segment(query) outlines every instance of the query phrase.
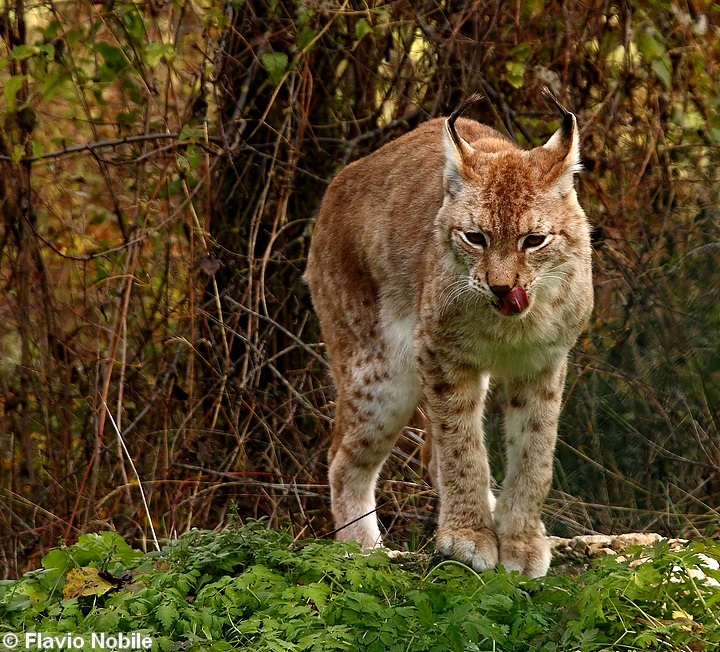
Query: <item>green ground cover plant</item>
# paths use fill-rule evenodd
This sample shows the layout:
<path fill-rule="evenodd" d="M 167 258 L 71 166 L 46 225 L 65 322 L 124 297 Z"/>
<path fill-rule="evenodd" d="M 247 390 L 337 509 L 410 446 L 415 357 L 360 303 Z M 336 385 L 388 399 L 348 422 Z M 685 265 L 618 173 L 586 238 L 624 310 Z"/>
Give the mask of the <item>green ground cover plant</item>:
<path fill-rule="evenodd" d="M 155 552 L 143 553 L 133 549 L 116 533 L 83 534 L 75 545 L 54 549 L 43 558 L 42 567 L 16 580 L 0 582 L 0 634 L 34 631 L 48 635 L 141 632 L 151 638 L 154 650 L 356 651 L 537 650 L 715 650 L 720 643 L 720 589 L 711 582 L 720 579 L 720 572 L 703 567 L 706 579 L 695 578 L 688 571 L 704 564 L 702 555 L 720 557 L 720 543 L 695 541 L 679 552 L 672 550 L 664 540 L 649 549 L 636 549 L 620 557 L 604 557 L 576 577 L 558 574 L 534 581 L 500 569 L 479 575 L 461 564 L 411 555 L 393 559 L 383 550 L 361 555 L 354 546 L 321 540 L 294 542 L 288 533 L 269 530 L 259 521 L 217 532 L 193 531 Z"/>
<path fill-rule="evenodd" d="M 471 92 L 486 96 L 468 115 L 527 147 L 544 143 L 559 125 L 539 94 L 548 85 L 580 119 L 584 172 L 578 179 L 579 198 L 594 227 L 595 313 L 572 355 L 552 490 L 542 518 L 554 535 L 651 531 L 671 537 L 717 537 L 720 530 L 720 281 L 720 2 L 669 0 L 501 3 L 494 0 L 350 1 L 286 0 L 195 0 L 86 2 L 79 0 L 11 0 L 0 7 L 0 579 L 14 579 L 37 567 L 60 539 L 72 545 L 85 533 L 112 529 L 135 547 L 193 529 L 222 529 L 234 512 L 291 531 L 293 539 L 328 536 L 332 528 L 326 464 L 335 399 L 303 273 L 314 219 L 327 184 L 343 167 L 432 118 L 447 115 Z M 403 432 L 378 484 L 378 513 L 386 543 L 422 550 L 432 536 L 437 504 L 421 460 L 423 419 Z M 492 403 L 487 420 L 494 481 L 502 483 L 502 423 Z"/>

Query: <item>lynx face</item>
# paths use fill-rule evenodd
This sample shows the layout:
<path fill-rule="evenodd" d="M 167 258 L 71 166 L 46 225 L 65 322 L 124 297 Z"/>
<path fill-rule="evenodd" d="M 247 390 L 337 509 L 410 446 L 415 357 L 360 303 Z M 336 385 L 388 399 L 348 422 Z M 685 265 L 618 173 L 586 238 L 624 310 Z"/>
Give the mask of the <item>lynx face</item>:
<path fill-rule="evenodd" d="M 458 219 L 458 211 L 452 211 L 453 222 L 450 227 L 448 240 L 458 276 L 466 279 L 468 288 L 480 294 L 502 314 L 508 317 L 524 317 L 533 305 L 535 294 L 549 284 L 554 286 L 552 271 L 566 261 L 566 247 L 562 233 L 546 220 L 532 218 L 527 215 L 514 229 L 498 228 L 497 222 L 479 210 L 479 218 Z M 514 302 L 500 301 L 503 297 L 511 293 L 516 286 L 523 290 L 513 296 Z"/>
<path fill-rule="evenodd" d="M 381 545 L 373 492 L 382 466 L 401 431 L 421 401 L 429 421 L 423 458 L 441 499 L 436 549 L 483 571 L 499 563 L 532 576 L 544 575 L 551 558 L 540 515 L 551 482 L 553 456 L 568 354 L 590 313 L 592 302 L 589 226 L 575 195 L 573 177 L 579 166 L 579 142 L 576 118 L 558 104 L 562 126 L 544 146 L 524 152 L 488 127 L 459 118 L 465 104 L 446 120 L 433 120 L 344 169 L 328 188 L 315 226 L 306 274 L 326 345 L 337 393 L 329 472 L 333 514 L 339 539 L 357 539 L 365 548 Z M 484 402 L 491 380 L 502 385 L 505 401 L 506 477 L 496 505 L 483 437 Z"/>
<path fill-rule="evenodd" d="M 548 147 L 527 152 L 514 149 L 479 153 L 454 133 L 448 121 L 444 133 L 446 158 L 445 173 L 445 197 L 436 222 L 440 246 L 444 245 L 458 277 L 457 295 L 472 290 L 480 295 L 506 317 L 521 318 L 526 317 L 537 299 L 544 300 L 561 281 L 564 266 L 572 263 L 575 256 L 584 254 L 586 243 L 576 243 L 567 234 L 585 225 L 585 217 L 577 201 L 572 183 L 572 176 L 580 166 L 574 115 L 570 124 L 572 135 L 568 136 L 569 150 L 558 167 L 558 155 L 548 157 Z"/>

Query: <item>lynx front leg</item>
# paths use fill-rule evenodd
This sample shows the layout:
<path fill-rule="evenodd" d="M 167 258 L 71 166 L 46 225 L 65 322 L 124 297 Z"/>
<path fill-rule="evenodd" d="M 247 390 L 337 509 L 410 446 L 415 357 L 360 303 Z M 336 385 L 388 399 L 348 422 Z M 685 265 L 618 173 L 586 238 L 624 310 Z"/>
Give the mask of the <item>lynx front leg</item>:
<path fill-rule="evenodd" d="M 423 373 L 428 413 L 432 429 L 432 458 L 433 474 L 440 497 L 440 514 L 436 548 L 443 554 L 468 564 L 480 572 L 493 568 L 498 563 L 498 543 L 494 532 L 490 486 L 490 476 L 482 429 L 482 415 L 489 378 L 476 372 L 453 374 L 446 373 L 433 357 L 432 350 L 426 350 L 420 362 Z"/>
<path fill-rule="evenodd" d="M 562 395 L 566 372 L 566 363 L 564 359 L 553 368 L 529 380 L 506 383 L 507 404 L 505 421 L 507 469 L 506 476 L 495 513 L 500 549 L 500 562 L 509 570 L 517 570 L 526 575 L 536 577 L 545 575 L 550 564 L 551 554 L 541 517 L 541 510 L 551 485 L 554 453 Z"/>

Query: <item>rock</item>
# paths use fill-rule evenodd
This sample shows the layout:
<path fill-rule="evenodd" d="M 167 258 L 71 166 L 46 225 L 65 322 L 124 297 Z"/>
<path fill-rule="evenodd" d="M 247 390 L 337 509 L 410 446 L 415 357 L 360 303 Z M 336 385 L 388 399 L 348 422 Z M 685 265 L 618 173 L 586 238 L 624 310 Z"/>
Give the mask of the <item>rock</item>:
<path fill-rule="evenodd" d="M 622 534 L 615 537 L 611 537 L 612 541 L 610 547 L 616 552 L 620 552 L 631 546 L 638 546 L 649 547 L 663 538 L 658 533 L 629 533 L 627 534 Z"/>

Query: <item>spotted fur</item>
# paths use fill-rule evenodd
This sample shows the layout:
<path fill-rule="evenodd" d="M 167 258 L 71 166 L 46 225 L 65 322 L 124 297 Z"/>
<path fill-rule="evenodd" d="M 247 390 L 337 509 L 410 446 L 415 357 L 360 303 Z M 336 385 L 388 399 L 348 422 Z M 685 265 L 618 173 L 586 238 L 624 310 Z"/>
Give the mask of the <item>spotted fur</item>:
<path fill-rule="evenodd" d="M 339 538 L 357 540 L 366 548 L 381 545 L 374 496 L 378 475 L 398 436 L 421 402 L 429 419 L 424 458 L 441 500 L 437 548 L 483 572 L 499 563 L 532 576 L 545 575 L 551 558 L 540 516 L 551 483 L 553 458 L 568 354 L 587 320 L 593 304 L 589 226 L 574 191 L 573 176 L 579 167 L 579 142 L 576 118 L 559 105 L 563 119 L 559 131 L 542 147 L 523 151 L 490 128 L 459 117 L 464 105 L 449 118 L 432 120 L 344 169 L 328 188 L 315 226 L 306 274 L 324 337 L 337 392 L 329 475 L 333 513 Z M 504 484 L 495 504 L 483 435 L 483 411 L 491 380 L 504 390 L 506 469 Z M 499 311 L 497 297 L 518 285 L 527 293 L 528 307 L 508 316 Z"/>

